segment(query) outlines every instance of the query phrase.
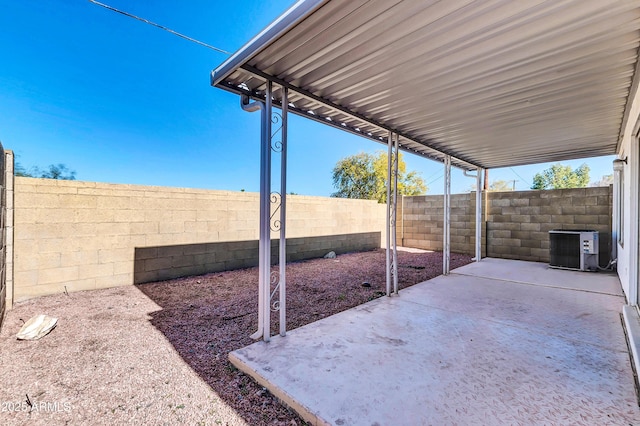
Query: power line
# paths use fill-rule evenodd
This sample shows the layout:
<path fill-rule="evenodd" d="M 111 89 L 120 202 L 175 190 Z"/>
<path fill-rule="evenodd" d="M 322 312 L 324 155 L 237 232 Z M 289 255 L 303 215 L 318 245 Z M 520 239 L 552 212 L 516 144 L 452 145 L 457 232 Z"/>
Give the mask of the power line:
<path fill-rule="evenodd" d="M 428 183 L 427 182 L 427 186 L 428 186 L 442 178 L 445 175 L 440 175 L 440 176 L 436 178 Z"/>
<path fill-rule="evenodd" d="M 161 25 L 135 15 L 128 13 L 107 5 L 94 0 L 87 0 L 90 2 L 97 5 L 107 9 L 135 19 L 156 27 L 175 35 L 182 38 L 213 50 L 230 56 L 231 53 L 198 40 L 177 32 Z"/>
<path fill-rule="evenodd" d="M 424 180 L 429 180 L 433 177 L 440 173 L 442 173 L 442 171 L 440 170 L 436 170 L 435 172 L 430 175 Z"/>
<path fill-rule="evenodd" d="M 510 170 L 518 177 L 530 187 L 531 187 L 531 184 L 521 176 L 511 167 L 510 166 Z"/>

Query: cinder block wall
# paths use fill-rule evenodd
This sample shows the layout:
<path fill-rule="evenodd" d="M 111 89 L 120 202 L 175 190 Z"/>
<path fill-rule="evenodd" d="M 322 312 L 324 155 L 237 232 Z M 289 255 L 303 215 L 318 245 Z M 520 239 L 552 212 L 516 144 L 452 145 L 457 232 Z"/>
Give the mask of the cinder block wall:
<path fill-rule="evenodd" d="M 578 230 L 582 229 L 599 231 L 599 258 L 602 266 L 606 265 L 610 257 L 612 187 L 596 187 L 540 191 L 526 191 L 489 193 L 489 202 L 487 224 L 488 248 L 488 256 L 502 258 L 549 262 L 549 238 L 548 231 L 555 229 L 570 230 Z"/>
<path fill-rule="evenodd" d="M 398 213 L 396 223 L 396 230 L 399 240 L 403 246 L 423 249 L 441 251 L 443 246 L 444 201 L 441 195 L 403 197 L 398 207 Z M 471 255 L 475 254 L 475 193 L 467 194 L 451 194 L 451 251 Z M 483 232 L 483 255 L 487 255 L 484 251 L 485 243 L 485 236 Z"/>
<path fill-rule="evenodd" d="M 135 248 L 134 283 L 136 284 L 169 279 L 186 276 L 250 267 L 258 265 L 258 250 L 259 244 L 257 240 L 213 243 L 207 243 Z M 338 254 L 356 251 L 371 250 L 381 247 L 381 231 L 361 233 L 293 238 L 287 238 L 287 261 L 297 261 L 312 258 L 319 258 L 332 251 Z M 276 264 L 278 260 L 279 240 L 273 239 L 271 243 L 272 264 Z"/>
<path fill-rule="evenodd" d="M 11 309 L 12 303 L 12 279 L 11 274 L 13 249 L 12 246 L 13 236 L 12 232 L 13 178 L 13 153 L 9 150 L 5 151 L 0 142 L 0 328 L 1 328 L 6 310 Z"/>
<path fill-rule="evenodd" d="M 555 229 L 571 230 L 586 229 L 600 231 L 600 263 L 604 266 L 609 261 L 611 224 L 612 187 L 599 187 L 541 191 L 491 192 L 481 198 L 488 203 L 483 210 L 483 256 L 545 262 L 549 262 L 549 240 L 548 231 Z M 397 231 L 405 246 L 435 250 L 442 250 L 443 198 L 440 194 L 431 196 L 403 197 L 403 213 L 397 223 Z M 451 251 L 473 254 L 475 234 L 475 193 L 451 195 Z"/>
<path fill-rule="evenodd" d="M 15 181 L 14 230 L 14 295 L 16 301 L 42 295 L 134 284 L 135 248 L 158 247 L 258 240 L 258 194 L 237 192 L 69 181 L 16 177 Z M 385 222 L 385 208 L 377 202 L 305 196 L 289 196 L 288 201 L 287 235 L 291 238 L 382 232 Z"/>

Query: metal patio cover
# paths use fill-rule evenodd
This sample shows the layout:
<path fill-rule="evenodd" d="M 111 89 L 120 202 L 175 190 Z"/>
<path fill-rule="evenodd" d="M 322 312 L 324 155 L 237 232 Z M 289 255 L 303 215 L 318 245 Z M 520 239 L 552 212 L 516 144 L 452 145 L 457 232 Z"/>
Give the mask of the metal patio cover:
<path fill-rule="evenodd" d="M 480 167 L 491 168 L 615 154 L 626 112 L 629 94 L 636 78 L 640 37 L 640 0 L 496 0 L 492 1 L 446 0 L 301 0 L 211 73 L 212 85 L 263 100 L 267 79 L 275 82 L 274 103 L 279 103 L 282 86 L 289 88 L 289 111 L 385 143 L 389 130 L 400 134 L 401 149 L 441 161 L 447 153 L 453 157 L 452 164 L 464 168 Z"/>

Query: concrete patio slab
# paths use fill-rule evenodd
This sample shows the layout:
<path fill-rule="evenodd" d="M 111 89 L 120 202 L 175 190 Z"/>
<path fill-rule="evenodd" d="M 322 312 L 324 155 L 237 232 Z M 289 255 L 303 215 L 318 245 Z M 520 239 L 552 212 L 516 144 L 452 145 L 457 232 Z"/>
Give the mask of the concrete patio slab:
<path fill-rule="evenodd" d="M 583 273 L 584 281 L 576 272 L 556 270 L 544 271 L 535 263 L 487 260 L 458 269 L 450 276 L 437 278 L 402 291 L 399 297 L 382 298 L 289 332 L 285 338 L 274 337 L 270 343 L 259 342 L 230 354 L 230 359 L 236 366 L 252 376 L 313 424 L 349 425 L 510 424 L 640 424 L 640 413 L 628 351 L 620 317 L 624 298 L 614 294 L 607 275 Z M 548 286 L 575 280 L 580 288 Z M 508 277 L 519 277 L 516 283 Z"/>
<path fill-rule="evenodd" d="M 550 267 L 545 263 L 491 258 L 487 258 L 479 262 L 469 264 L 455 270 L 455 274 L 461 274 L 515 282 L 596 292 L 623 296 L 623 292 L 618 278 L 615 273 L 602 271 L 598 272 L 587 272 L 555 269 Z"/>
<path fill-rule="evenodd" d="M 461 315 L 469 315 L 478 320 L 488 320 L 542 334 L 553 334 L 566 338 L 604 347 L 622 347 L 626 346 L 624 333 L 620 332 L 620 315 L 624 301 L 624 297 L 600 294 L 563 288 L 549 288 L 481 277 L 453 274 L 448 276 L 441 276 L 427 282 L 405 289 L 399 297 L 392 300 L 391 304 L 407 299 L 415 303 L 423 304 L 428 308 L 441 309 Z M 553 272 L 563 274 L 569 272 L 556 270 Z"/>

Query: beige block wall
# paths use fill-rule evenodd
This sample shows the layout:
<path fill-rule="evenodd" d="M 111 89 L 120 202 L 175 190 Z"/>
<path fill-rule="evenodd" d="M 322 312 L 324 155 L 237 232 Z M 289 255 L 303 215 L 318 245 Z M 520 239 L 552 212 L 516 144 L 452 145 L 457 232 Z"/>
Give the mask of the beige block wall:
<path fill-rule="evenodd" d="M 4 319 L 5 312 L 12 308 L 13 300 L 13 189 L 14 159 L 12 151 L 3 149 L 0 143 L 0 182 L 2 186 L 0 189 L 0 301 L 0 329 Z"/>
<path fill-rule="evenodd" d="M 402 202 L 398 207 L 397 233 L 399 240 L 403 246 L 431 250 L 442 251 L 443 245 L 444 201 L 442 195 L 428 195 L 426 196 L 417 196 L 403 197 Z M 475 251 L 475 193 L 451 194 L 451 251 L 473 255 Z M 483 234 L 483 255 L 485 254 L 484 247 L 485 238 Z M 484 229 L 484 221 L 481 228 Z"/>
<path fill-rule="evenodd" d="M 258 265 L 259 242 L 255 240 L 248 241 L 229 241 L 225 242 L 162 246 L 155 246 L 135 249 L 134 284 L 166 280 L 175 278 L 250 267 Z M 286 255 L 288 262 L 322 257 L 332 250 L 337 254 L 359 251 L 372 250 L 381 247 L 381 232 L 362 233 L 293 238 L 287 238 Z M 279 264 L 279 239 L 271 239 L 271 264 Z"/>
<path fill-rule="evenodd" d="M 259 198 L 256 193 L 190 189 L 27 178 L 16 177 L 15 181 L 14 232 L 14 299 L 18 301 L 42 295 L 127 285 L 133 284 L 135 247 L 142 247 L 254 240 L 258 239 L 258 220 Z M 288 196 L 287 236 L 292 238 L 383 231 L 385 224 L 385 207 L 373 201 L 301 196 Z"/>
<path fill-rule="evenodd" d="M 549 231 L 554 229 L 567 230 L 592 230 L 599 231 L 599 257 L 601 266 L 607 265 L 610 255 L 610 247 L 612 187 L 595 187 L 541 191 L 525 191 L 490 193 L 489 200 L 487 225 L 488 247 L 488 256 L 502 258 L 549 262 Z"/>
<path fill-rule="evenodd" d="M 600 262 L 603 267 L 609 261 L 611 222 L 611 187 L 600 187 L 539 191 L 490 192 L 483 207 L 483 220 L 486 212 L 486 221 L 481 224 L 483 235 L 482 243 L 483 256 L 545 262 L 549 262 L 549 244 L 548 231 L 555 229 L 569 230 L 584 229 L 600 231 Z M 432 196 L 404 197 L 403 210 L 397 231 L 405 246 L 434 250 L 443 250 L 443 195 Z M 451 195 L 451 251 L 473 255 L 475 238 L 475 193 Z"/>

